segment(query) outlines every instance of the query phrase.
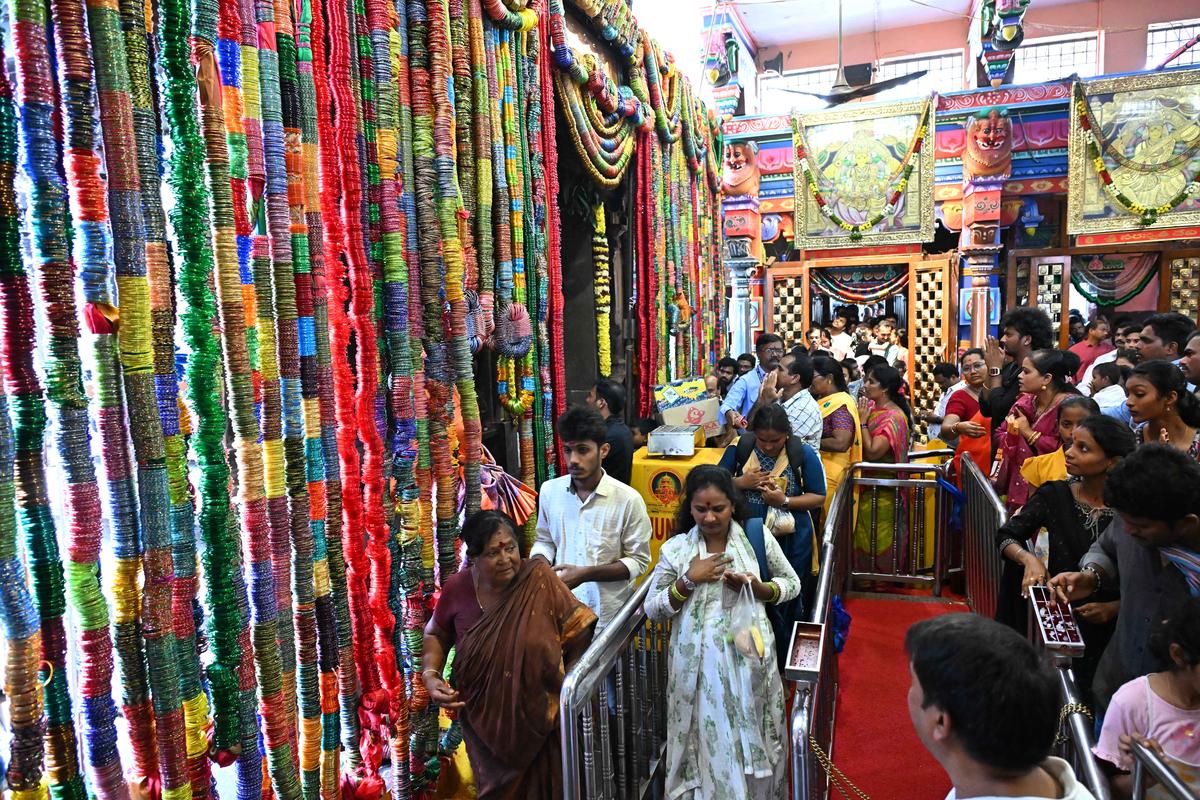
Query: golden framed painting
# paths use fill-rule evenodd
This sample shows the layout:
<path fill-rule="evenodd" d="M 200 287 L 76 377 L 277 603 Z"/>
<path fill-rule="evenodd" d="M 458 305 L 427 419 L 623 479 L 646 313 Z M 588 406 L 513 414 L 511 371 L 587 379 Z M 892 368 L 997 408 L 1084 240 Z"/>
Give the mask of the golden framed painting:
<path fill-rule="evenodd" d="M 930 242 L 934 233 L 933 192 L 934 168 L 932 99 L 839 109 L 792 117 L 794 157 L 795 205 L 795 245 L 796 249 L 854 247 L 887 244 Z"/>
<path fill-rule="evenodd" d="M 1068 231 L 1071 235 L 1121 232 L 1198 225 L 1200 219 L 1200 68 L 1075 82 L 1073 89 L 1069 151 L 1068 196 Z"/>

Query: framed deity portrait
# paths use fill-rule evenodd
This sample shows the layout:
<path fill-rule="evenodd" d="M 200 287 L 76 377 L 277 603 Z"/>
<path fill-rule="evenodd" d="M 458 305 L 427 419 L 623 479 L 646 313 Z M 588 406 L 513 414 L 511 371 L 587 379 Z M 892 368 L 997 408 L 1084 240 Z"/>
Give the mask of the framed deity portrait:
<path fill-rule="evenodd" d="M 1076 82 L 1073 92 L 1069 152 L 1068 231 L 1071 235 L 1120 232 L 1197 225 L 1200 219 L 1200 68 Z"/>
<path fill-rule="evenodd" d="M 934 233 L 933 192 L 934 169 L 933 126 L 933 102 L 929 98 L 915 101 L 852 107 L 803 115 L 793 118 L 795 201 L 795 245 L 797 249 L 851 247 L 931 241 Z"/>

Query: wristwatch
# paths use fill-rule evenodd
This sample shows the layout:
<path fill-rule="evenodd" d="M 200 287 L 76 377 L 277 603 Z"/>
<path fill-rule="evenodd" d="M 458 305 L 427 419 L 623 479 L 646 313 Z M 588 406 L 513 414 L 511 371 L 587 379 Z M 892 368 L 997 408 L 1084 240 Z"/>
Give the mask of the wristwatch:
<path fill-rule="evenodd" d="M 1089 563 L 1082 568 L 1080 572 L 1087 572 L 1092 574 L 1096 583 L 1095 590 L 1099 591 L 1102 582 L 1100 570 L 1093 564 Z"/>
<path fill-rule="evenodd" d="M 989 377 L 999 377 L 1001 374 L 1001 368 L 989 368 Z"/>
<path fill-rule="evenodd" d="M 682 581 L 685 588 L 689 593 L 694 591 L 696 588 L 696 583 L 688 577 L 686 572 L 679 577 Z"/>

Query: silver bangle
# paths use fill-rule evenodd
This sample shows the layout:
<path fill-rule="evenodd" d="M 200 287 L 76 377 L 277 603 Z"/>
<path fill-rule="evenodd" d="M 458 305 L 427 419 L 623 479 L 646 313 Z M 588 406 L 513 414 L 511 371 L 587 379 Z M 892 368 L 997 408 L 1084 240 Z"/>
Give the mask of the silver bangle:
<path fill-rule="evenodd" d="M 1090 572 L 1094 577 L 1096 582 L 1095 591 L 1099 591 L 1102 584 L 1102 577 L 1099 569 L 1094 564 L 1090 563 L 1081 568 L 1081 572 Z"/>

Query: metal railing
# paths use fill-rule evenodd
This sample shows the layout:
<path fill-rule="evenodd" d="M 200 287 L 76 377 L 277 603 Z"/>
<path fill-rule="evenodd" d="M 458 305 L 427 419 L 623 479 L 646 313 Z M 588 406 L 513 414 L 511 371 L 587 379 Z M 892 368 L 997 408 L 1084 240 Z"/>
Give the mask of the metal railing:
<path fill-rule="evenodd" d="M 1197 800 L 1197 795 L 1188 785 L 1183 782 L 1170 766 L 1155 752 L 1135 740 L 1132 744 L 1132 751 L 1134 756 L 1132 800 L 1143 800 L 1147 793 L 1147 773 L 1154 778 L 1163 791 L 1175 800 Z"/>
<path fill-rule="evenodd" d="M 856 580 L 928 585 L 939 596 L 946 571 L 946 532 L 950 503 L 938 479 L 945 479 L 948 463 L 922 464 L 918 460 L 953 457 L 953 450 L 915 451 L 909 454 L 910 463 L 860 463 L 853 465 L 849 483 L 857 490 L 857 512 L 849 523 L 851 534 L 843 537 L 847 567 L 846 589 L 850 590 Z M 869 521 L 867 551 L 875 556 L 854 553 L 853 532 L 860 520 Z M 880 553 L 881 513 L 887 506 L 891 506 L 890 544 Z M 868 569 L 855 568 L 869 558 Z M 928 512 L 933 503 L 932 531 Z"/>
<path fill-rule="evenodd" d="M 1092 719 L 1085 711 L 1070 668 L 1071 658 L 1053 656 L 1059 681 L 1060 697 L 1064 710 L 1063 723 L 1066 727 L 1065 735 L 1061 735 L 1055 745 L 1056 754 L 1070 763 L 1078 780 L 1082 781 L 1097 800 L 1111 800 L 1110 784 L 1101 771 L 1092 751 L 1094 743 Z"/>
<path fill-rule="evenodd" d="M 969 605 L 977 613 L 988 618 L 995 618 L 1004 559 L 996 549 L 995 533 L 1007 520 L 1008 514 L 990 482 L 970 457 L 964 454 L 958 465 L 962 479 L 962 490 L 964 495 L 963 520 L 963 562 L 966 580 L 966 592 Z"/>
<path fill-rule="evenodd" d="M 832 606 L 835 593 L 844 583 L 846 562 L 841 547 L 842 540 L 849 537 L 853 505 L 853 488 L 849 482 L 843 482 L 836 491 L 823 529 L 820 568 L 810 621 L 824 625 L 823 659 L 817 679 L 812 682 L 797 682 L 790 722 L 791 800 L 824 800 L 829 794 L 829 778 L 810 743 L 814 741 L 826 755 L 832 753 L 838 681 L 838 662 L 833 641 Z"/>
<path fill-rule="evenodd" d="M 667 731 L 667 674 L 670 622 L 654 623 L 646 617 L 642 607 L 652 587 L 652 581 L 647 577 L 566 676 L 560 692 L 560 728 L 562 747 L 564 800 L 639 800 L 663 777 L 659 773 Z"/>

